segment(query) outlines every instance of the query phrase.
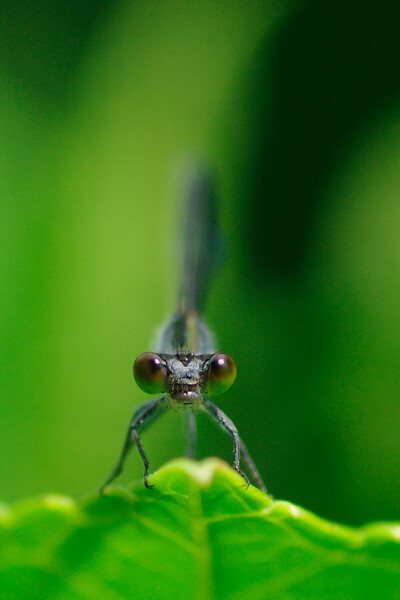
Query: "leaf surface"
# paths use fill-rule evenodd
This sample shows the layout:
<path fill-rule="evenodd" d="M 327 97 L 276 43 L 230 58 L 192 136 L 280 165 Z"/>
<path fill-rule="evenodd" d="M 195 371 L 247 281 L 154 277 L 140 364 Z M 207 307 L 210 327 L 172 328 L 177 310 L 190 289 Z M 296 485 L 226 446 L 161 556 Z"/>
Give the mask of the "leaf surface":
<path fill-rule="evenodd" d="M 39 500 L 25 501 L 10 509 L 3 506 L 0 513 L 0 582 L 1 598 L 12 599 L 103 600 L 147 599 L 178 600 L 233 600 L 356 599 L 377 598 L 383 600 L 400 598 L 400 524 L 378 523 L 355 529 L 328 522 L 288 502 L 275 501 L 254 487 L 246 489 L 241 478 L 222 461 L 211 459 L 198 463 L 185 459 L 178 459 L 166 465 L 153 476 L 154 489 L 146 490 L 141 482 L 128 490 L 116 487 L 109 488 L 106 496 L 95 496 L 82 504 L 61 496 L 47 496 Z"/>

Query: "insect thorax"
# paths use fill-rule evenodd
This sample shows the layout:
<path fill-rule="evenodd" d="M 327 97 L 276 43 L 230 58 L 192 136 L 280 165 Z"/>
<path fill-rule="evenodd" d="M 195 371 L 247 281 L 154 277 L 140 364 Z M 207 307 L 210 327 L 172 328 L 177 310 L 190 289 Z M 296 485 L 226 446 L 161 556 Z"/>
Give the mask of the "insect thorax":
<path fill-rule="evenodd" d="M 175 315 L 165 326 L 160 333 L 157 344 L 157 352 L 167 354 L 212 354 L 214 350 L 212 337 L 206 325 L 196 312 Z"/>

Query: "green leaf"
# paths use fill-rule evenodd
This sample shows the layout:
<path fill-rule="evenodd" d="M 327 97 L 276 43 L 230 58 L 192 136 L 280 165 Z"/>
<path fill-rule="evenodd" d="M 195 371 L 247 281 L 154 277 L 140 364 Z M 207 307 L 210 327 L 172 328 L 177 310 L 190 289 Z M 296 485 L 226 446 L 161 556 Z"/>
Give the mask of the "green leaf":
<path fill-rule="evenodd" d="M 61 496 L 50 496 L 21 503 L 10 509 L 3 506 L 0 513 L 0 588 L 2 599 L 112 600 L 183 599 L 254 600 L 319 599 L 394 599 L 400 597 L 400 524 L 378 523 L 355 529 L 328 522 L 288 502 L 275 501 L 254 487 L 246 488 L 241 477 L 223 462 L 213 458 L 200 463 L 179 458 L 166 465 L 151 478 L 156 487 L 147 491 L 141 482 L 127 490 L 117 487 L 109 488 L 106 496 L 95 496 L 82 504 Z"/>

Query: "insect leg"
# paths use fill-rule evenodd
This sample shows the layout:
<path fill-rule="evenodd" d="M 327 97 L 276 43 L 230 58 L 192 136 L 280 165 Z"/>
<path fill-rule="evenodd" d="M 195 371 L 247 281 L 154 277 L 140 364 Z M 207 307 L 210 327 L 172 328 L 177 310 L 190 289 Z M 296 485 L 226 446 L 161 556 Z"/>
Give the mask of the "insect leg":
<path fill-rule="evenodd" d="M 260 489 L 267 493 L 266 487 L 262 479 L 260 474 L 257 469 L 242 439 L 240 439 L 241 449 L 242 454 L 243 458 L 254 478 L 257 484 Z"/>
<path fill-rule="evenodd" d="M 240 448 L 243 458 L 259 488 L 264 491 L 267 492 L 265 485 L 244 443 L 239 436 L 236 428 L 231 420 L 217 407 L 207 399 L 203 399 L 203 405 L 208 413 L 217 421 L 219 425 L 227 431 L 235 440 L 235 450 L 236 448 L 236 438 L 233 432 L 235 429 L 240 444 Z M 238 469 L 234 465 L 234 467 L 245 479 L 248 483 L 248 478 Z M 230 431 L 229 427 L 234 428 Z M 236 457 L 236 451 L 235 453 L 235 459 Z"/>
<path fill-rule="evenodd" d="M 187 427 L 188 435 L 188 443 L 186 451 L 186 456 L 193 459 L 195 451 L 197 439 L 196 422 L 196 417 L 193 408 L 189 407 L 187 411 L 188 429 Z"/>
<path fill-rule="evenodd" d="M 202 407 L 211 418 L 233 438 L 234 442 L 234 458 L 233 467 L 244 479 L 248 485 L 250 485 L 250 481 L 244 472 L 240 468 L 240 459 L 241 441 L 236 427 L 224 412 L 207 399 L 203 398 L 202 401 Z"/>
<path fill-rule="evenodd" d="M 138 431 L 147 427 L 158 415 L 159 417 L 166 395 L 155 400 L 152 400 L 141 405 L 136 409 L 130 423 L 120 457 L 114 469 L 100 489 L 100 493 L 103 493 L 104 488 L 112 482 L 122 471 L 124 463 L 133 444 L 136 443 L 141 457 L 145 467 L 145 472 L 144 479 L 146 487 L 149 487 L 147 479 L 149 463 L 141 445 L 138 435 Z"/>

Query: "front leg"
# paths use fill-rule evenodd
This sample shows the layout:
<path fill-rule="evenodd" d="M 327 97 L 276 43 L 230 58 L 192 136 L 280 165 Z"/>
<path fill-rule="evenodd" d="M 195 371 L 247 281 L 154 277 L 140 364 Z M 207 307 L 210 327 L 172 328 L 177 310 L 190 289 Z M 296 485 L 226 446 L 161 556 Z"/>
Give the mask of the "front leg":
<path fill-rule="evenodd" d="M 245 480 L 248 486 L 250 483 L 248 478 L 240 468 L 240 451 L 242 452 L 244 460 L 258 485 L 263 491 L 266 491 L 265 485 L 248 452 L 246 447 L 240 438 L 238 431 L 236 427 L 226 414 L 209 400 L 203 397 L 202 402 L 202 407 L 211 418 L 233 438 L 234 442 L 234 460 L 233 467 Z"/>
<path fill-rule="evenodd" d="M 163 407 L 163 401 L 167 398 L 164 396 L 145 403 L 139 406 L 135 411 L 129 426 L 120 457 L 114 469 L 100 489 L 101 495 L 106 487 L 121 473 L 128 454 L 133 444 L 136 443 L 145 468 L 144 477 L 145 486 L 149 488 L 152 487 L 147 482 L 148 474 L 149 462 L 142 447 L 139 437 L 138 432 L 144 429 L 156 418 L 160 415 Z"/>
<path fill-rule="evenodd" d="M 196 422 L 196 418 L 194 410 L 192 407 L 187 407 L 187 422 L 188 442 L 186 452 L 186 457 L 193 458 L 195 453 L 197 438 Z"/>
<path fill-rule="evenodd" d="M 240 452 L 241 444 L 239 435 L 236 427 L 223 411 L 207 399 L 203 398 L 202 401 L 202 407 L 211 418 L 234 439 L 234 455 L 233 468 L 241 475 L 248 485 L 250 485 L 250 481 L 244 472 L 240 468 Z"/>

